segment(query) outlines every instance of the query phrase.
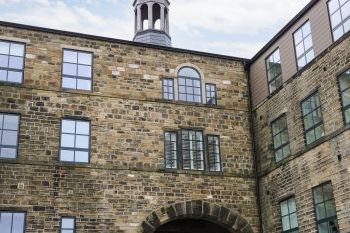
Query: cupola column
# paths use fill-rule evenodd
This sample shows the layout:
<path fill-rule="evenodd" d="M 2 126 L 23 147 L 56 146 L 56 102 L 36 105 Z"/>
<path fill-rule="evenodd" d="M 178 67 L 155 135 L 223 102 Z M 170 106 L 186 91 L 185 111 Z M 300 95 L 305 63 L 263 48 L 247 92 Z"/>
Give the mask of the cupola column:
<path fill-rule="evenodd" d="M 154 3 L 150 2 L 148 4 L 147 2 L 148 8 L 148 29 L 153 29 L 153 4 Z"/>
<path fill-rule="evenodd" d="M 141 13 L 141 5 L 138 5 L 137 8 L 137 14 L 136 12 L 137 16 L 137 32 L 141 31 L 142 30 L 142 26 Z"/>
<path fill-rule="evenodd" d="M 160 6 L 161 11 L 160 12 L 160 16 L 161 30 L 164 31 L 165 29 L 165 6 L 163 5 Z"/>

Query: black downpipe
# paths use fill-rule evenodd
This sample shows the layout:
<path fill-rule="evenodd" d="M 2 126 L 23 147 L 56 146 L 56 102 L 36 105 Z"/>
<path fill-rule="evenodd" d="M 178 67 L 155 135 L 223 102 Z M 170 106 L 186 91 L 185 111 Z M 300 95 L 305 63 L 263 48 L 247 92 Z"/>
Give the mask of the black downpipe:
<path fill-rule="evenodd" d="M 248 87 L 249 108 L 250 120 L 250 128 L 252 140 L 253 153 L 254 161 L 255 173 L 256 187 L 257 203 L 258 207 L 259 223 L 259 233 L 263 233 L 263 224 L 261 207 L 260 192 L 259 180 L 258 171 L 258 160 L 257 155 L 256 140 L 254 128 L 253 115 L 253 109 L 251 92 L 250 73 L 250 64 L 245 62 L 244 65 L 245 69 L 247 73 Z"/>

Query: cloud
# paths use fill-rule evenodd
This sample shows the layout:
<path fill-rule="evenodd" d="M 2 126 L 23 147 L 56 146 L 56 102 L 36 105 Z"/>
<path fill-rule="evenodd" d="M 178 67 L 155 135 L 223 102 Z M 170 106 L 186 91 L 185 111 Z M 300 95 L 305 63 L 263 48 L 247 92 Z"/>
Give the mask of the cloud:
<path fill-rule="evenodd" d="M 175 46 L 183 48 L 244 57 L 251 57 L 299 11 L 311 0 L 214 0 L 171 0 L 170 13 L 170 24 L 171 34 Z M 8 21 L 84 33 L 130 40 L 133 38 L 134 20 L 131 0 L 0 0 L 0 20 Z"/>

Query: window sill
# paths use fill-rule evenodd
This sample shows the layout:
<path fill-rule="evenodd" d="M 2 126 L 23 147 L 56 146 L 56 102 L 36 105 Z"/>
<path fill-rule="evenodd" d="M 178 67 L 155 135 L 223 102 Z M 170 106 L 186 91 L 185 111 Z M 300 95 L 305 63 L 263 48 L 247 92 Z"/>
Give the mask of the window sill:
<path fill-rule="evenodd" d="M 190 106 L 203 107 L 219 109 L 223 109 L 223 107 L 216 105 L 210 104 L 206 104 L 194 102 L 190 102 L 175 100 L 158 99 L 156 99 L 157 102 L 168 103 L 180 105 Z"/>
<path fill-rule="evenodd" d="M 161 171 L 165 172 L 163 173 L 167 173 L 184 174 L 197 175 L 201 175 L 218 176 L 222 176 L 224 175 L 223 172 L 215 172 L 205 171 L 189 170 L 170 169 L 165 169 Z"/>

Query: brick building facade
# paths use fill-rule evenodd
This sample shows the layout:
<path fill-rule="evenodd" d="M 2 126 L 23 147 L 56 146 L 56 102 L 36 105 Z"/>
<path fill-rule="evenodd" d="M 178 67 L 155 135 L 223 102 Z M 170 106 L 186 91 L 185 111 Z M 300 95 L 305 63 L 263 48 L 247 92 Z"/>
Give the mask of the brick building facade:
<path fill-rule="evenodd" d="M 282 232 L 317 232 L 321 233 L 350 232 L 348 179 L 349 145 L 347 92 L 349 85 L 350 38 L 345 28 L 350 0 L 312 1 L 252 59 L 246 59 L 186 50 L 157 45 L 134 42 L 4 22 L 0 24 L 0 232 L 123 232 L 127 233 L 200 232 L 263 233 Z M 142 7 L 135 0 L 135 34 L 158 33 L 151 22 L 149 32 L 140 27 Z M 167 1 L 159 1 L 161 12 L 158 16 L 161 21 L 161 29 L 168 34 Z M 325 19 L 342 11 L 342 20 L 340 26 Z M 341 27 L 343 34 L 336 38 L 335 33 Z M 312 35 L 312 47 L 305 45 Z M 332 10 L 337 1 L 339 9 Z M 303 43 L 303 52 L 297 49 Z"/>

